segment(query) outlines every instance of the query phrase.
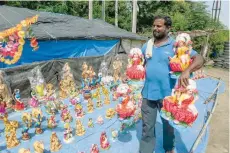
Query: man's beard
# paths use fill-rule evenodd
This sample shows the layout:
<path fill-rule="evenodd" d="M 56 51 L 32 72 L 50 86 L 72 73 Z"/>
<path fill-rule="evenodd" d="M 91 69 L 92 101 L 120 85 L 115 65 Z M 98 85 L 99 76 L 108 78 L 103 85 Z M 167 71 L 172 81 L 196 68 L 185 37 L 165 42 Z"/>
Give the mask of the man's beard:
<path fill-rule="evenodd" d="M 165 37 L 166 36 L 168 35 L 164 32 L 159 32 L 153 31 L 153 37 L 156 39 L 161 39 Z"/>

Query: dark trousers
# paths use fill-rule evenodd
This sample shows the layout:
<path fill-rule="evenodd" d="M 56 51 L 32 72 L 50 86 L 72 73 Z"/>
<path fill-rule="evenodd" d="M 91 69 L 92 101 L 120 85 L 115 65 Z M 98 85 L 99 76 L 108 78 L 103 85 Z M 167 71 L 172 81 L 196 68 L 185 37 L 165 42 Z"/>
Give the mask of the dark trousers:
<path fill-rule="evenodd" d="M 161 111 L 160 110 L 162 106 L 162 100 L 153 101 L 145 99 L 143 99 L 141 110 L 142 112 L 142 138 L 140 141 L 140 145 L 139 152 L 142 153 L 153 153 L 153 152 L 155 148 L 156 135 L 155 132 L 155 126 L 157 115 L 157 111 Z M 174 142 L 175 140 L 174 129 L 168 122 L 168 121 L 162 118 L 163 128 L 163 147 L 165 151 L 170 151 L 174 149 Z"/>

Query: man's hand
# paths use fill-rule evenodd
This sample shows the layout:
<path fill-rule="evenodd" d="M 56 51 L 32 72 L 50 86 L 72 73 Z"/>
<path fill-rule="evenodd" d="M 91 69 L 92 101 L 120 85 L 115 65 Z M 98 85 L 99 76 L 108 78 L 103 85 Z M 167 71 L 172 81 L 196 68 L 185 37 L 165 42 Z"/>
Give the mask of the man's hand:
<path fill-rule="evenodd" d="M 186 70 L 182 72 L 179 78 L 178 83 L 179 87 L 182 86 L 185 88 L 189 85 L 189 81 L 188 80 L 190 76 L 190 72 L 187 70 Z"/>

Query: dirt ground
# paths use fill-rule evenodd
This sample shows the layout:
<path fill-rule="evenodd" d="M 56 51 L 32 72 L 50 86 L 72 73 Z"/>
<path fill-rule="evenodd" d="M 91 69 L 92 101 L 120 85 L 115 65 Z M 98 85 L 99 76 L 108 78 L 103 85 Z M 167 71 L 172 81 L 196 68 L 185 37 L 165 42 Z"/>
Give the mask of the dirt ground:
<path fill-rule="evenodd" d="M 226 91 L 222 94 L 219 95 L 218 100 L 218 104 L 212 117 L 210 124 L 210 134 L 208 146 L 206 152 L 207 153 L 228 153 L 229 151 L 229 72 L 228 70 L 213 68 L 205 68 L 206 74 L 217 77 L 221 77 L 221 78 L 225 83 L 226 87 Z"/>

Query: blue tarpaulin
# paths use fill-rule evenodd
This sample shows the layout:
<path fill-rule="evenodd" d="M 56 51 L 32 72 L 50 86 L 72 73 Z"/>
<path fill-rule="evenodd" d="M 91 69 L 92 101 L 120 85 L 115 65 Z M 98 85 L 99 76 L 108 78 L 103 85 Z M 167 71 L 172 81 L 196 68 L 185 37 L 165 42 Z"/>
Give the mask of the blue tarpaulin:
<path fill-rule="evenodd" d="M 74 152 L 83 151 L 87 153 L 93 143 L 100 145 L 100 135 L 102 131 L 106 131 L 111 147 L 109 150 L 104 150 L 100 149 L 100 152 L 107 153 L 137 153 L 139 146 L 139 141 L 141 137 L 142 130 L 141 125 L 141 121 L 137 123 L 135 127 L 133 128 L 127 133 L 119 136 L 117 140 L 113 141 L 112 139 L 111 132 L 112 129 L 119 130 L 120 124 L 119 120 L 115 117 L 110 120 L 105 118 L 105 113 L 108 108 L 114 108 L 118 103 L 118 101 L 113 101 L 109 105 L 105 105 L 100 109 L 95 108 L 94 113 L 86 113 L 82 121 L 86 130 L 85 135 L 81 136 L 74 136 L 74 139 L 72 143 L 66 144 L 63 142 L 64 126 L 60 119 L 60 114 L 56 114 L 56 118 L 59 126 L 51 130 L 47 128 L 47 122 L 45 119 L 42 125 L 44 132 L 42 135 L 35 135 L 34 133 L 35 129 L 34 126 L 28 131 L 32 137 L 30 141 L 22 141 L 21 136 L 22 126 L 17 131 L 17 135 L 20 140 L 20 145 L 16 147 L 8 150 L 12 153 L 17 153 L 19 149 L 23 147 L 28 148 L 33 152 L 33 144 L 36 140 L 40 140 L 44 141 L 46 153 L 50 153 L 50 140 L 51 132 L 56 132 L 63 145 L 59 153 Z M 214 103 L 204 104 L 204 102 L 212 93 L 217 86 L 218 80 L 210 78 L 205 78 L 197 81 L 197 86 L 199 94 L 199 100 L 195 104 L 199 113 L 198 117 L 192 127 L 185 130 L 181 130 L 175 129 L 176 141 L 175 151 L 178 153 L 188 153 L 207 119 L 207 114 L 213 106 Z M 162 124 L 158 113 L 158 116 L 156 126 L 156 153 L 164 153 L 163 147 Z M 209 128 L 207 128 L 206 131 L 194 153 L 204 153 L 206 149 L 208 141 L 209 132 Z M 7 150 L 5 140 L 4 132 L 4 127 L 3 122 L 0 122 L 0 132 L 2 132 L 0 136 L 0 150 L 3 150 L 3 153 L 6 153 Z M 9 120 L 16 120 L 21 122 L 21 112 L 15 112 L 9 115 Z M 104 119 L 104 124 L 99 126 L 96 122 L 98 115 L 102 115 Z M 94 128 L 87 128 L 88 118 L 92 118 L 94 122 Z M 224 86 L 223 82 L 219 88 L 219 91 L 221 94 L 224 90 Z M 75 119 L 71 124 L 71 126 L 74 130 L 74 135 L 76 126 Z M 74 107 L 70 107 L 70 110 L 73 117 L 75 116 Z M 87 102 L 83 102 L 83 108 L 86 112 L 87 108 Z M 44 116 L 48 117 L 48 113 L 47 115 L 43 106 L 42 108 Z M 65 100 L 65 104 L 69 104 L 69 100 Z M 93 99 L 94 103 L 94 107 L 96 104 L 96 99 Z M 31 109 L 27 109 L 26 111 L 31 111 Z M 112 92 L 110 97 L 112 100 Z M 101 96 L 104 98 L 104 95 Z"/>
<path fill-rule="evenodd" d="M 7 68 L 21 65 L 28 64 L 35 62 L 46 61 L 56 59 L 74 58 L 78 57 L 95 56 L 99 56 L 104 55 L 110 51 L 119 41 L 120 40 L 60 40 L 56 41 L 52 40 L 53 41 L 39 41 L 39 49 L 36 51 L 32 51 L 32 49 L 30 46 L 30 42 L 28 41 L 25 43 L 22 55 L 19 61 L 15 64 L 11 65 L 7 65 L 1 62 L 0 64 L 0 68 Z"/>

